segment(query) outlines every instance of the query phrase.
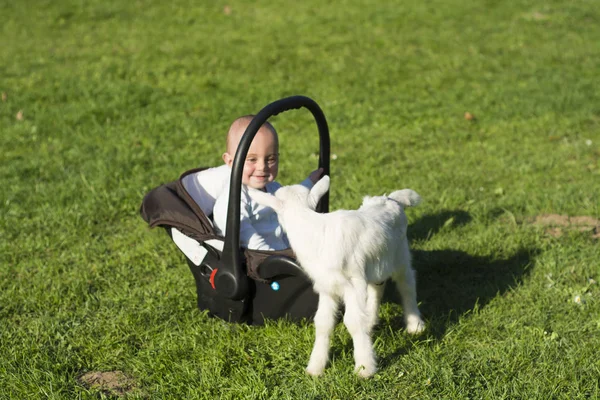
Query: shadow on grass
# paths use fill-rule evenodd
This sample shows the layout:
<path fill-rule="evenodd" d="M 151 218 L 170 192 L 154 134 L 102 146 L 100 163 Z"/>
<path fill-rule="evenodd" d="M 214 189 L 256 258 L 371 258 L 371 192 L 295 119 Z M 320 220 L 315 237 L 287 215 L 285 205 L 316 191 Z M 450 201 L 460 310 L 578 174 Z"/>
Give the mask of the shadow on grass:
<path fill-rule="evenodd" d="M 428 323 L 428 335 L 438 340 L 442 338 L 449 327 L 457 322 L 461 316 L 471 311 L 476 307 L 483 308 L 493 299 L 521 283 L 530 272 L 528 268 L 538 250 L 524 248 L 507 258 L 503 258 L 471 255 L 463 251 L 449 249 L 428 251 L 424 250 L 412 250 L 413 266 L 417 275 L 417 295 L 422 315 Z M 423 217 L 409 227 L 410 240 L 426 240 L 443 228 L 451 229 L 468 224 L 472 219 L 466 211 L 445 211 L 438 214 Z M 400 304 L 401 298 L 392 282 L 388 282 L 382 302 L 390 302 Z M 410 351 L 411 345 L 400 349 L 381 360 L 382 368 L 391 364 L 398 358 Z M 404 328 L 403 315 L 397 315 L 387 322 L 395 330 Z"/>
<path fill-rule="evenodd" d="M 472 219 L 468 212 L 461 210 L 457 210 L 451 211 L 447 209 L 436 214 L 424 216 L 409 226 L 408 235 L 410 241 L 419 240 L 426 240 L 440 231 L 443 227 L 456 228 L 468 224 Z"/>
<path fill-rule="evenodd" d="M 474 309 L 476 303 L 480 309 L 500 295 L 522 282 L 529 272 L 528 267 L 536 253 L 536 249 L 521 249 L 509 257 L 503 258 L 471 255 L 463 251 L 447 249 L 430 251 L 422 250 L 413 250 L 413 266 L 417 274 L 417 295 L 421 311 L 428 324 L 429 334 L 439 339 L 443 336 L 449 326 L 457 322 L 460 316 Z M 421 218 L 408 228 L 413 231 L 412 239 L 426 239 L 445 226 L 455 227 L 467 224 L 471 219 L 468 213 L 463 211 L 445 211 L 439 214 Z M 400 297 L 392 283 L 388 282 L 383 302 L 400 303 Z M 391 321 L 393 328 L 403 328 L 402 317 L 398 316 Z"/>
<path fill-rule="evenodd" d="M 434 251 L 413 251 L 414 267 L 417 272 L 418 286 L 417 290 L 420 309 L 425 318 L 429 321 L 429 332 L 437 338 L 443 336 L 449 325 L 455 323 L 460 316 L 471 310 L 477 305 L 482 308 L 494 298 L 520 283 L 528 272 L 526 267 L 530 264 L 532 250 L 521 250 L 507 259 L 493 259 L 486 257 L 472 256 L 462 251 L 446 250 Z M 384 301 L 400 303 L 400 297 L 393 285 L 387 284 Z M 398 328 L 402 326 L 400 316 L 397 321 L 393 321 L 394 325 L 398 324 Z"/>

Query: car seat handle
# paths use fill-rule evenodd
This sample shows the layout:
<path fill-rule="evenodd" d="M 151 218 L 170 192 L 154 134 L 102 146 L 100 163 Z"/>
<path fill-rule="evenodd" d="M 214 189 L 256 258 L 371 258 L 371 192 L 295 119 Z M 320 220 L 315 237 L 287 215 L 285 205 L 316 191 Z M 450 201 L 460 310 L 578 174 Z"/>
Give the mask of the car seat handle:
<path fill-rule="evenodd" d="M 260 128 L 269 118 L 288 110 L 306 108 L 312 113 L 318 128 L 320 143 L 319 162 L 318 167 L 323 169 L 323 175 L 330 175 L 330 142 L 328 126 L 324 114 L 316 102 L 306 96 L 291 96 L 274 102 L 264 107 L 252 120 L 246 129 L 241 139 L 233 161 L 230 183 L 230 195 L 228 205 L 225 242 L 222 257 L 222 264 L 214 276 L 215 288 L 226 297 L 236 300 L 244 299 L 248 290 L 248 279 L 243 267 L 240 245 L 240 211 L 242 176 L 245 160 L 253 139 Z M 328 213 L 329 205 L 329 191 L 321 199 L 317 207 L 318 212 Z"/>

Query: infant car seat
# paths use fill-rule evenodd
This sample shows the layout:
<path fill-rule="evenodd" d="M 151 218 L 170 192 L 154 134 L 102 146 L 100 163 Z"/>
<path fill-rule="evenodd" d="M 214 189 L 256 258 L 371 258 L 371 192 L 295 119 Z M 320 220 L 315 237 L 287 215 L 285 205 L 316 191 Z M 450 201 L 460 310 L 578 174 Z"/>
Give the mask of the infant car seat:
<path fill-rule="evenodd" d="M 227 321 L 262 325 L 266 319 L 286 318 L 296 320 L 313 317 L 317 307 L 318 297 L 312 288 L 312 284 L 295 260 L 292 249 L 280 251 L 265 251 L 242 249 L 239 242 L 240 228 L 240 204 L 243 166 L 251 143 L 258 130 L 270 117 L 291 109 L 307 108 L 313 115 L 317 124 L 320 142 L 319 168 L 323 168 L 325 174 L 329 175 L 329 161 L 330 147 L 328 127 L 324 114 L 315 101 L 303 96 L 292 96 L 274 102 L 266 106 L 254 117 L 241 138 L 230 173 L 228 167 L 193 169 L 182 174 L 179 180 L 162 185 L 150 191 L 143 200 L 140 211 L 142 217 L 151 227 L 162 226 L 185 256 L 196 282 L 198 308 Z M 228 178 L 231 187 L 228 208 L 225 237 L 219 236 L 214 229 L 210 217 L 215 200 Z M 328 212 L 329 197 L 327 193 L 321 200 L 317 208 L 317 212 Z"/>

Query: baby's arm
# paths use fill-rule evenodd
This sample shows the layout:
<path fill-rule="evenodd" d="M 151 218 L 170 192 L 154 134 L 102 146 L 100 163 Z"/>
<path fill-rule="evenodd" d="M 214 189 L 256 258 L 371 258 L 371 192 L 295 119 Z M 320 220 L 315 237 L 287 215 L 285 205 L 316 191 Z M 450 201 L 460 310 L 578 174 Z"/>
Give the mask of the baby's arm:
<path fill-rule="evenodd" d="M 315 183 L 319 181 L 323 174 L 323 168 L 319 168 L 311 173 L 308 178 L 301 182 L 300 184 L 310 189 L 314 186 Z"/>
<path fill-rule="evenodd" d="M 313 185 L 317 183 L 320 179 L 322 176 L 324 171 L 323 168 L 320 168 L 310 173 L 309 178 Z"/>

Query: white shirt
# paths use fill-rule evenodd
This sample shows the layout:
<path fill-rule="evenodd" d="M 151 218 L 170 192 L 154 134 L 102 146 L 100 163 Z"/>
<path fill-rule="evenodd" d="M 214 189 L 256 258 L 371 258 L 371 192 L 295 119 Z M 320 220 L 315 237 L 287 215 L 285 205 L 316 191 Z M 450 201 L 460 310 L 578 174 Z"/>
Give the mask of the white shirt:
<path fill-rule="evenodd" d="M 230 180 L 231 170 L 226 164 L 222 166 L 211 168 L 185 176 L 182 181 L 184 187 L 190 195 L 199 206 L 206 216 L 212 215 L 216 199 L 228 185 Z"/>
<path fill-rule="evenodd" d="M 287 237 L 280 224 L 276 213 L 273 209 L 259 204 L 250 197 L 248 193 L 248 189 L 246 185 L 242 185 L 241 196 L 240 221 L 240 246 L 248 249 L 274 251 L 275 250 L 283 250 L 290 247 Z M 225 236 L 226 232 L 226 226 L 227 214 L 230 191 L 228 185 L 216 199 L 215 205 L 213 211 L 213 220 L 215 228 L 218 234 Z M 274 194 L 282 185 L 276 181 L 268 183 L 265 187 L 267 193 Z M 301 182 L 301 184 L 311 189 L 314 183 L 308 178 Z"/>
<path fill-rule="evenodd" d="M 240 223 L 240 245 L 245 248 L 260 250 L 282 250 L 290 247 L 285 234 L 278 220 L 277 215 L 273 209 L 259 204 L 250 197 L 246 185 L 242 185 L 241 196 Z M 228 205 L 230 191 L 228 186 L 216 200 L 213 212 L 213 217 L 215 228 L 218 234 L 225 236 Z M 270 182 L 264 187 L 268 193 L 274 194 L 282 185 L 277 182 Z"/>

